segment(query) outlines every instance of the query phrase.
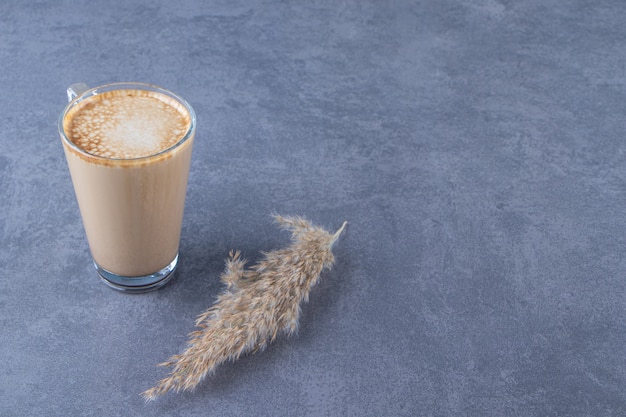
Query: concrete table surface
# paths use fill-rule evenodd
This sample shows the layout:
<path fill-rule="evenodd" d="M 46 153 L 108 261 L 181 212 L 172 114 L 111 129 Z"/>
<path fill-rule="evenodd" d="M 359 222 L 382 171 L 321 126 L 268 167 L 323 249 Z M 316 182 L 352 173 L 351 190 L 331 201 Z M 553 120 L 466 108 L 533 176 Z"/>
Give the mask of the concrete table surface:
<path fill-rule="evenodd" d="M 9 1 L 0 5 L 0 416 L 626 416 L 626 4 L 622 1 L 493 0 L 347 1 Z M 196 108 L 198 123 L 181 243 L 181 262 L 175 280 L 157 292 L 132 297 L 107 288 L 95 276 L 56 126 L 68 84 L 81 81 L 93 85 L 116 81 L 141 81 L 160 85 L 181 94 Z M 288 243 L 288 235 L 273 224 L 271 213 L 302 215 L 331 230 L 350 222 L 335 250 L 336 266 L 324 274 L 303 309 L 299 334 L 278 340 L 265 351 L 222 366 L 193 393 L 170 394 L 147 405 L 139 395 L 167 373 L 156 365 L 184 348 L 195 317 L 211 305 L 223 287 L 218 278 L 230 249 L 239 249 L 251 261 Z"/>

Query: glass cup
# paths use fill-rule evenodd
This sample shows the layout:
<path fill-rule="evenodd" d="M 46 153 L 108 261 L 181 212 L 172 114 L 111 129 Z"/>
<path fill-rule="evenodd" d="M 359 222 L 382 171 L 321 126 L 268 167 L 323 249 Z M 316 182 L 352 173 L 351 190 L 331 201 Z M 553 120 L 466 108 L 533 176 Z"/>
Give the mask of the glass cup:
<path fill-rule="evenodd" d="M 58 127 L 95 268 L 103 282 L 115 289 L 126 292 L 139 293 L 160 288 L 172 278 L 177 262 L 184 207 L 196 122 L 195 111 L 184 99 L 162 88 L 142 83 L 115 83 L 92 88 L 77 83 L 68 88 L 68 104 L 59 118 Z"/>

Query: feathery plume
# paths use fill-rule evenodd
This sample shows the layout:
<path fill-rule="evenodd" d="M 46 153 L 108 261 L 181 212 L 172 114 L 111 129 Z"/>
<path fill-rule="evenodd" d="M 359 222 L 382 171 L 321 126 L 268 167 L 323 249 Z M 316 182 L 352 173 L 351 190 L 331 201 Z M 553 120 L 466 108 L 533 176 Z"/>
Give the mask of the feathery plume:
<path fill-rule="evenodd" d="M 213 306 L 197 317 L 196 325 L 199 329 L 191 333 L 186 351 L 159 365 L 173 368 L 171 372 L 154 387 L 143 392 L 142 396 L 147 400 L 152 400 L 172 390 L 177 392 L 194 389 L 207 375 L 215 372 L 216 367 L 228 360 L 234 361 L 244 354 L 263 350 L 282 333 L 291 334 L 298 329 L 302 301 L 308 301 L 310 289 L 317 282 L 322 271 L 331 267 L 334 262 L 332 247 L 345 227 L 346 221 L 334 235 L 300 217 L 274 216 L 278 223 L 292 233 L 292 243 L 289 247 L 267 253 L 262 261 L 246 270 L 239 251 L 231 251 L 220 279 L 227 287 Z"/>

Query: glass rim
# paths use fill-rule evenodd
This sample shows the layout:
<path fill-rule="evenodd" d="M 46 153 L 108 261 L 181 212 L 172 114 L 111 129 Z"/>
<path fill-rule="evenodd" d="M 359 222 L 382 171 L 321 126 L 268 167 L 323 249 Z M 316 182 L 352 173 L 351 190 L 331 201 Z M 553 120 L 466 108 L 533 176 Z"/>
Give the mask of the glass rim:
<path fill-rule="evenodd" d="M 196 126 L 196 115 L 194 109 L 187 101 L 177 94 L 159 86 L 147 83 L 137 82 L 116 82 L 101 85 L 91 88 L 83 92 L 73 99 L 66 105 L 59 118 L 57 127 L 60 135 L 64 143 L 77 153 L 90 159 L 111 162 L 116 162 L 121 164 L 125 162 L 139 162 L 151 160 L 162 156 L 169 153 L 178 148 L 188 141 L 194 134 Z M 133 90 L 150 91 L 163 94 L 175 100 L 181 104 L 189 114 L 190 118 L 189 126 L 182 138 L 172 145 L 167 148 L 155 153 L 138 157 L 128 158 L 124 158 L 108 157 L 88 152 L 74 143 L 65 132 L 64 123 L 65 118 L 71 109 L 83 101 L 88 99 L 100 93 L 124 89 Z"/>

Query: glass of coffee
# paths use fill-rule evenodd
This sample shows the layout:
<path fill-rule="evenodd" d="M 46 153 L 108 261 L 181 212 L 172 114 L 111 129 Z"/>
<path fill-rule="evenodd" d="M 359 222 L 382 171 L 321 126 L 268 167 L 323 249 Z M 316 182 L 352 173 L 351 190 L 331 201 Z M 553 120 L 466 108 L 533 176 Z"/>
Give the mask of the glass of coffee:
<path fill-rule="evenodd" d="M 142 83 L 115 83 L 89 89 L 81 83 L 68 88 L 69 103 L 59 119 L 58 126 L 94 265 L 103 282 L 117 290 L 137 293 L 157 289 L 170 280 L 177 265 L 182 221 L 196 122 L 194 110 L 184 99 L 162 88 Z"/>

